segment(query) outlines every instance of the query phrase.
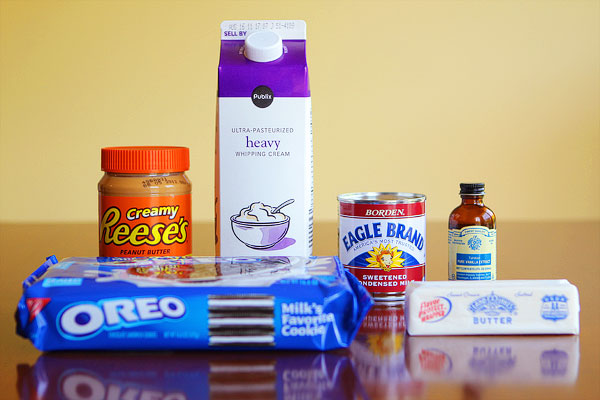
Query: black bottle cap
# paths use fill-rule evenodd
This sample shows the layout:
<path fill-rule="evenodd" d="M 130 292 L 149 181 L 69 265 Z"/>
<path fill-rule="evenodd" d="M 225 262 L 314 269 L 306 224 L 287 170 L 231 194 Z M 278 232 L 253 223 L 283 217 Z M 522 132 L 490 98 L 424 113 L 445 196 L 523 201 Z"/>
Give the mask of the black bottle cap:
<path fill-rule="evenodd" d="M 484 195 L 485 193 L 484 188 L 485 190 L 485 184 L 483 183 L 460 183 L 460 194 L 463 195 Z"/>

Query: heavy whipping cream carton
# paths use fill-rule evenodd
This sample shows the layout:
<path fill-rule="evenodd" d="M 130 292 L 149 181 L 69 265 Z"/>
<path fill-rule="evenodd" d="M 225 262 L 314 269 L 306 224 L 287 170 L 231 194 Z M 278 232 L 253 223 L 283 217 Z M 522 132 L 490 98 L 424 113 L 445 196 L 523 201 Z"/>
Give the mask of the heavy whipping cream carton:
<path fill-rule="evenodd" d="M 221 47 L 218 84 L 218 115 L 217 119 L 215 196 L 216 210 L 216 253 L 221 256 L 266 255 L 310 256 L 312 252 L 313 180 L 311 106 L 306 55 L 306 26 L 304 21 L 286 20 L 282 21 L 226 21 L 221 24 Z"/>

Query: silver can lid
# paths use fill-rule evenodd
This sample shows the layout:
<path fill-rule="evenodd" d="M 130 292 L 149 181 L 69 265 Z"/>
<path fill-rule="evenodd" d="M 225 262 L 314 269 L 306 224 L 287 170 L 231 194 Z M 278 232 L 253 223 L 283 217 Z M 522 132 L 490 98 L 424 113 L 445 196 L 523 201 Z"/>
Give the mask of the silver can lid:
<path fill-rule="evenodd" d="M 341 194 L 337 197 L 339 202 L 359 204 L 402 204 L 424 202 L 426 198 L 425 194 L 397 192 L 358 192 L 356 193 L 351 193 Z"/>

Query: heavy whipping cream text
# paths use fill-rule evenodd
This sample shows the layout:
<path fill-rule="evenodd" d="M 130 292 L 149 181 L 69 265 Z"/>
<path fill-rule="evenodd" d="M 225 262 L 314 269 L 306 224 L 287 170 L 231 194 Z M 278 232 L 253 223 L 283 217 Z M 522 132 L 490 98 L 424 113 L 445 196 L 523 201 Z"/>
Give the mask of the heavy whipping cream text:
<path fill-rule="evenodd" d="M 346 268 L 355 275 L 372 294 L 376 300 L 402 299 L 407 283 L 424 280 L 425 272 L 425 196 L 407 193 L 354 193 L 339 196 L 340 206 L 339 243 L 339 257 Z"/>

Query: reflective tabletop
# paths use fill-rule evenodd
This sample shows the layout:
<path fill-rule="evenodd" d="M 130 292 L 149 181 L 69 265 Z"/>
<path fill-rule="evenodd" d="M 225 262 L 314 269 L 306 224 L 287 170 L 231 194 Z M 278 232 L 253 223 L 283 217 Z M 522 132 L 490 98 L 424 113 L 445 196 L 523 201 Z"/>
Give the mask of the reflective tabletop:
<path fill-rule="evenodd" d="M 15 334 L 14 312 L 20 293 L 20 282 L 51 253 L 61 258 L 71 256 L 92 256 L 96 254 L 96 228 L 94 224 L 71 225 L 0 225 L 1 287 L 0 380 L 2 387 L 1 398 L 42 399 L 178 400 L 187 399 L 417 399 L 542 398 L 600 398 L 600 296 L 600 222 L 507 222 L 498 224 L 498 274 L 500 279 L 568 279 L 579 288 L 581 303 L 581 335 L 505 336 L 412 337 L 406 334 L 403 303 L 390 306 L 377 305 L 370 310 L 350 348 L 326 352 L 253 351 L 171 352 L 41 352 Z M 427 229 L 427 280 L 445 280 L 447 260 L 446 229 L 444 223 L 429 223 Z M 329 255 L 337 253 L 337 227 L 335 223 L 317 223 L 315 227 L 315 255 Z M 213 255 L 212 224 L 194 225 L 194 255 Z"/>

